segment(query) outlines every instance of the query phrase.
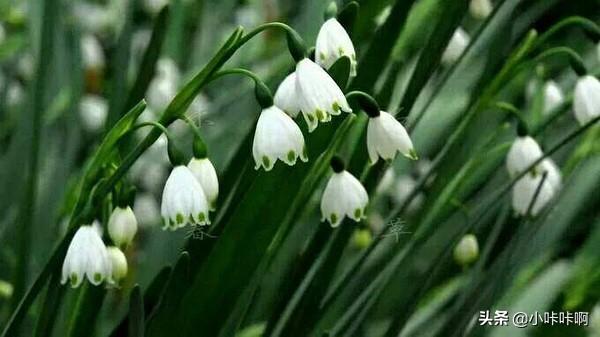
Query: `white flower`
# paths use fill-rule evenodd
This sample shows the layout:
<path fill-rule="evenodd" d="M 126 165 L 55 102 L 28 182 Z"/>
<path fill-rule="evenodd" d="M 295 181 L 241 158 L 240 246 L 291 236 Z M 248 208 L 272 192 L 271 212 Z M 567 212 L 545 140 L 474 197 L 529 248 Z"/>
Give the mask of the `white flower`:
<path fill-rule="evenodd" d="M 282 161 L 291 166 L 295 164 L 298 157 L 305 162 L 308 160 L 306 153 L 304 139 L 302 134 L 299 128 L 291 118 L 276 106 L 272 106 L 262 111 L 257 124 L 253 142 L 253 156 L 256 164 L 255 170 L 262 166 L 266 171 L 270 171 L 273 167 L 277 159 Z"/>
<path fill-rule="evenodd" d="M 308 126 L 309 132 L 314 131 L 319 122 L 327 122 L 331 120 L 331 115 L 339 115 L 341 111 L 350 112 L 352 111 L 343 93 L 332 78 L 320 67 L 312 61 L 306 58 L 297 63 L 296 68 L 296 94 L 298 101 L 298 105 L 302 112 Z"/>
<path fill-rule="evenodd" d="M 321 27 L 317 37 L 315 49 L 315 58 L 317 63 L 321 66 L 326 69 L 330 68 L 338 59 L 344 56 L 349 57 L 351 63 L 350 76 L 356 76 L 356 53 L 352 42 L 348 34 L 342 25 L 334 18 L 329 18 Z"/>
<path fill-rule="evenodd" d="M 216 171 L 211 161 L 207 158 L 198 159 L 196 158 L 192 158 L 187 166 L 201 185 L 210 205 L 210 209 L 214 211 L 215 209 L 219 191 L 219 185 Z"/>
<path fill-rule="evenodd" d="M 329 179 L 322 196 L 321 203 L 322 220 L 326 219 L 332 227 L 337 227 L 346 216 L 358 222 L 365 217 L 365 209 L 368 203 L 368 195 L 365 189 L 360 182 L 353 175 L 343 169 L 341 172 L 334 172 L 333 176 Z"/>
<path fill-rule="evenodd" d="M 118 282 L 124 278 L 127 274 L 128 269 L 128 265 L 127 260 L 124 254 L 119 248 L 115 247 L 108 247 L 107 251 L 110 262 L 111 268 L 111 273 L 112 279 L 116 282 Z"/>
<path fill-rule="evenodd" d="M 157 61 L 156 73 L 150 84 L 146 93 L 146 97 L 149 106 L 153 111 L 162 112 L 168 105 L 177 93 L 178 85 L 180 77 L 179 69 L 173 60 L 168 58 L 164 58 Z"/>
<path fill-rule="evenodd" d="M 98 132 L 104 125 L 108 112 L 108 105 L 107 100 L 100 96 L 89 94 L 82 97 L 79 104 L 79 112 L 83 128 L 87 131 L 92 132 Z"/>
<path fill-rule="evenodd" d="M 210 224 L 208 202 L 200 184 L 189 169 L 183 165 L 179 165 L 173 169 L 165 184 L 162 196 L 161 213 L 164 223 L 163 229 L 169 228 L 173 230 L 183 227 L 188 223 L 199 226 Z"/>
<path fill-rule="evenodd" d="M 560 170 L 551 158 L 545 158 L 540 164 L 539 170 L 539 174 L 542 175 L 546 172 L 546 180 L 552 187 L 556 191 L 560 189 L 562 185 L 562 179 Z"/>
<path fill-rule="evenodd" d="M 541 210 L 549 203 L 554 196 L 556 192 L 547 177 L 542 183 L 543 175 L 539 174 L 535 175 L 527 174 L 525 176 L 518 180 L 513 187 L 512 196 L 512 204 L 513 208 L 517 214 L 523 216 L 528 215 L 527 212 L 539 187 L 539 192 L 537 197 L 534 202 L 529 215 L 534 216 L 538 215 Z"/>
<path fill-rule="evenodd" d="M 543 156 L 543 152 L 537 142 L 531 136 L 518 136 L 513 143 L 507 155 L 506 164 L 509 175 L 512 177 L 516 176 L 521 173 L 534 163 L 537 160 Z M 537 171 L 537 166 L 534 170 Z"/>
<path fill-rule="evenodd" d="M 574 98 L 573 107 L 576 118 L 581 125 L 585 124 L 594 118 L 600 116 L 600 81 L 591 75 L 585 75 L 587 76 L 580 77 L 577 82 L 574 93 Z"/>
<path fill-rule="evenodd" d="M 481 20 L 487 18 L 493 10 L 493 6 L 490 0 L 471 0 L 469 7 L 470 14 L 475 18 Z"/>
<path fill-rule="evenodd" d="M 119 207 L 115 207 L 109 218 L 108 225 L 108 233 L 111 239 L 116 245 L 121 247 L 130 245 L 137 231 L 138 224 L 134 212 L 129 205 L 124 208 L 117 206 Z"/>
<path fill-rule="evenodd" d="M 152 193 L 141 193 L 141 194 L 135 198 L 133 209 L 139 224 L 142 227 L 154 224 L 159 222 L 160 217 L 159 206 L 157 201 Z"/>
<path fill-rule="evenodd" d="M 369 118 L 367 130 L 367 147 L 371 163 L 375 164 L 380 156 L 385 160 L 392 160 L 398 152 L 411 159 L 416 160 L 417 158 L 411 139 L 402 124 L 387 112 L 381 111 L 379 116 Z"/>
<path fill-rule="evenodd" d="M 106 247 L 98 233 L 91 225 L 84 225 L 79 228 L 72 239 L 66 254 L 62 270 L 62 275 L 61 284 L 65 284 L 69 280 L 73 288 L 78 287 L 86 276 L 90 283 L 97 286 L 105 280 L 109 283 L 112 283 L 111 270 L 111 266 Z"/>
<path fill-rule="evenodd" d="M 465 266 L 470 264 L 474 262 L 478 258 L 479 254 L 479 247 L 477 239 L 473 234 L 468 234 L 463 237 L 455 247 L 453 253 L 455 261 L 460 265 Z"/>
<path fill-rule="evenodd" d="M 82 61 L 84 68 L 89 69 L 100 70 L 104 68 L 105 64 L 105 57 L 104 52 L 100 43 L 98 39 L 94 35 L 88 34 L 81 37 L 81 49 Z"/>
<path fill-rule="evenodd" d="M 470 38 L 467 32 L 460 27 L 458 27 L 454 33 L 448 45 L 441 58 L 441 62 L 446 65 L 450 65 L 457 61 L 466 49 L 470 42 Z"/>
<path fill-rule="evenodd" d="M 300 110 L 298 95 L 296 88 L 296 73 L 292 72 L 282 81 L 277 90 L 274 97 L 274 105 L 278 107 L 293 118 L 297 117 Z"/>
<path fill-rule="evenodd" d="M 564 101 L 564 95 L 561 89 L 555 81 L 549 80 L 551 81 L 546 82 L 544 86 L 544 102 L 543 113 L 548 114 L 561 105 Z"/>

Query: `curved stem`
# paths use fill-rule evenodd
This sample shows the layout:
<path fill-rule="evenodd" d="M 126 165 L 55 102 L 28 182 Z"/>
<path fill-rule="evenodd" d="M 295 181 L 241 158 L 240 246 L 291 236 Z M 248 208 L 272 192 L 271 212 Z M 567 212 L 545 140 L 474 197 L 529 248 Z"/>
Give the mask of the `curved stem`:
<path fill-rule="evenodd" d="M 255 36 L 260 33 L 268 29 L 274 28 L 283 29 L 286 33 L 298 36 L 300 35 L 292 28 L 288 25 L 284 23 L 280 22 L 270 22 L 268 23 L 262 24 L 256 27 L 256 28 L 249 32 L 240 39 L 233 48 L 238 48 L 242 45 L 246 43 Z"/>
<path fill-rule="evenodd" d="M 381 110 L 376 100 L 370 95 L 362 91 L 355 90 L 349 92 L 345 95 L 347 99 L 356 98 L 358 102 L 361 107 L 369 117 L 376 117 L 380 115 Z"/>
<path fill-rule="evenodd" d="M 255 73 L 246 69 L 240 68 L 230 68 L 232 69 L 227 69 L 216 72 L 211 78 L 210 81 L 214 80 L 223 76 L 233 74 L 240 74 L 246 76 L 250 78 L 254 81 L 255 85 L 255 97 L 259 104 L 263 109 L 269 107 L 273 105 L 273 96 L 270 89 L 268 87 Z"/>
<path fill-rule="evenodd" d="M 535 47 L 541 46 L 557 33 L 571 26 L 578 26 L 587 31 L 593 34 L 600 35 L 600 28 L 592 21 L 583 17 L 577 16 L 566 18 L 554 25 L 547 31 L 541 35 L 536 42 Z"/>
<path fill-rule="evenodd" d="M 131 132 L 133 132 L 143 127 L 151 126 L 159 129 L 168 137 L 166 138 L 171 138 L 168 130 L 165 126 L 158 122 L 152 121 L 146 121 L 148 122 L 143 122 L 135 125 L 128 130 L 127 134 Z"/>
<path fill-rule="evenodd" d="M 538 63 L 548 58 L 556 56 L 565 56 L 568 58 L 573 69 L 578 75 L 585 75 L 587 72 L 583 60 L 580 55 L 571 48 L 562 46 L 551 48 L 546 50 L 537 55 L 533 60 L 533 62 Z"/>
<path fill-rule="evenodd" d="M 264 84 L 264 82 L 253 72 L 249 70 L 241 68 L 229 68 L 231 69 L 226 69 L 218 71 L 211 77 L 210 81 L 212 81 L 227 75 L 236 74 L 240 74 L 245 76 L 251 79 L 256 83 L 260 83 Z"/>

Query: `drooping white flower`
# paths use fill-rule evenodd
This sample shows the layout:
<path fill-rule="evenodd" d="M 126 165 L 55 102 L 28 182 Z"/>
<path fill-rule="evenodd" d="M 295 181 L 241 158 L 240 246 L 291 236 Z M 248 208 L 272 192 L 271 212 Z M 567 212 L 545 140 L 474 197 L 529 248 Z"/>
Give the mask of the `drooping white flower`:
<path fill-rule="evenodd" d="M 315 49 L 315 58 L 317 63 L 324 68 L 328 69 L 341 57 L 346 56 L 349 58 L 351 63 L 350 76 L 356 76 L 356 53 L 352 42 L 348 34 L 342 25 L 338 22 L 336 18 L 329 18 L 321 27 L 317 37 Z"/>
<path fill-rule="evenodd" d="M 63 263 L 61 284 L 65 284 L 69 280 L 72 287 L 78 287 L 86 276 L 88 281 L 94 285 L 98 285 L 105 281 L 112 284 L 111 266 L 106 247 L 98 233 L 91 225 L 84 225 L 79 228 L 72 239 L 68 249 Z"/>
<path fill-rule="evenodd" d="M 544 86 L 544 100 L 543 113 L 548 114 L 561 105 L 564 101 L 564 95 L 561 89 L 555 81 L 549 80 L 551 81 L 546 82 Z"/>
<path fill-rule="evenodd" d="M 417 158 L 412 142 L 407 132 L 400 122 L 387 112 L 381 111 L 379 115 L 374 117 L 369 118 L 367 130 L 367 147 L 371 163 L 376 163 L 379 157 L 385 160 L 390 160 L 394 159 L 397 152 L 401 153 L 408 158 L 416 160 Z"/>
<path fill-rule="evenodd" d="M 521 173 L 534 163 L 537 160 L 543 156 L 543 152 L 537 142 L 531 136 L 518 136 L 513 143 L 507 155 L 506 164 L 509 175 L 512 177 L 516 176 Z M 537 173 L 538 165 L 535 169 Z"/>
<path fill-rule="evenodd" d="M 149 85 L 146 95 L 146 99 L 150 108 L 154 111 L 161 113 L 168 105 L 177 93 L 178 85 L 180 77 L 180 72 L 175 62 L 169 58 L 162 58 L 157 62 L 156 73 Z"/>
<path fill-rule="evenodd" d="M 539 165 L 539 174 L 541 175 L 546 174 L 546 179 L 551 186 L 556 191 L 560 189 L 562 185 L 562 179 L 560 170 L 553 160 L 549 158 L 545 158 Z"/>
<path fill-rule="evenodd" d="M 441 61 L 444 65 L 450 65 L 456 62 L 460 57 L 468 46 L 470 42 L 470 38 L 467 32 L 460 27 L 458 27 L 454 33 L 447 47 L 442 56 Z"/>
<path fill-rule="evenodd" d="M 201 226 L 210 224 L 208 202 L 201 185 L 190 170 L 185 165 L 180 165 L 173 168 L 165 184 L 162 196 L 161 213 L 164 223 L 163 229 L 169 229 L 173 230 L 183 227 L 188 223 Z"/>
<path fill-rule="evenodd" d="M 490 0 L 471 0 L 469 7 L 469 11 L 472 16 L 477 19 L 482 20 L 488 17 L 491 13 L 493 9 L 493 6 Z"/>
<path fill-rule="evenodd" d="M 216 171 L 211 161 L 207 158 L 192 158 L 187 166 L 198 181 L 202 187 L 205 195 L 212 211 L 216 210 L 216 203 L 219 191 L 219 185 Z"/>
<path fill-rule="evenodd" d="M 108 257 L 109 257 L 111 268 L 111 275 L 113 280 L 117 283 L 127 276 L 128 269 L 128 265 L 126 257 L 122 251 L 116 247 L 112 246 L 107 248 Z"/>
<path fill-rule="evenodd" d="M 477 239 L 474 234 L 468 234 L 463 236 L 457 245 L 455 246 L 453 254 L 455 260 L 459 265 L 464 266 L 470 265 L 472 263 L 478 258 L 479 254 L 479 247 Z"/>
<path fill-rule="evenodd" d="M 134 213 L 130 206 L 123 207 L 117 206 L 114 209 L 109 218 L 108 225 L 108 233 L 111 239 L 117 246 L 121 247 L 130 245 L 137 231 L 138 224 Z"/>
<path fill-rule="evenodd" d="M 600 116 L 600 81 L 596 78 L 590 75 L 586 75 L 579 78 L 575 87 L 574 96 L 573 107 L 576 119 L 582 125 L 588 122 L 594 118 Z"/>
<path fill-rule="evenodd" d="M 278 159 L 291 166 L 295 164 L 298 157 L 305 162 L 308 160 L 303 136 L 297 124 L 286 114 L 279 108 L 274 105 L 263 110 L 257 123 L 253 143 L 253 155 L 255 162 L 255 170 L 262 166 L 266 171 L 270 171 Z"/>
<path fill-rule="evenodd" d="M 299 99 L 298 98 L 298 93 L 296 89 L 296 73 L 292 72 L 281 82 L 275 94 L 274 99 L 274 105 L 278 107 L 293 118 L 297 117 L 297 116 L 300 111 Z"/>
<path fill-rule="evenodd" d="M 512 196 L 512 205 L 516 214 L 522 216 L 526 216 L 529 208 L 532 203 L 531 210 L 529 215 L 533 216 L 537 216 L 542 209 L 549 203 L 557 192 L 553 187 L 547 177 L 543 180 L 543 175 L 539 174 L 535 175 L 529 173 L 517 181 L 513 187 Z M 533 201 L 539 186 L 539 192 L 534 203 Z"/>
<path fill-rule="evenodd" d="M 367 192 L 358 179 L 342 168 L 340 169 L 334 167 L 334 173 L 329 180 L 322 195 L 321 204 L 322 221 L 327 220 L 332 227 L 337 227 L 346 216 L 358 222 L 365 217 L 365 210 L 369 200 Z"/>
<path fill-rule="evenodd" d="M 105 55 L 99 40 L 92 34 L 88 34 L 81 37 L 81 50 L 82 62 L 85 69 L 89 69 L 100 70 L 104 68 L 105 64 Z"/>
<path fill-rule="evenodd" d="M 145 226 L 156 224 L 160 221 L 161 216 L 159 210 L 159 206 L 157 201 L 155 197 L 151 193 L 142 193 L 135 198 L 133 209 L 139 224 L 142 228 Z"/>
<path fill-rule="evenodd" d="M 107 117 L 108 111 L 108 102 L 103 97 L 91 94 L 87 94 L 82 97 L 79 104 L 79 112 L 83 128 L 87 131 L 92 132 L 97 132 L 103 127 Z"/>
<path fill-rule="evenodd" d="M 341 90 L 328 73 L 308 58 L 305 58 L 296 64 L 296 88 L 298 103 L 308 127 L 310 133 L 315 130 L 319 122 L 327 122 L 331 120 L 331 115 L 339 115 L 341 111 L 350 112 L 352 111 L 347 102 L 346 98 Z"/>

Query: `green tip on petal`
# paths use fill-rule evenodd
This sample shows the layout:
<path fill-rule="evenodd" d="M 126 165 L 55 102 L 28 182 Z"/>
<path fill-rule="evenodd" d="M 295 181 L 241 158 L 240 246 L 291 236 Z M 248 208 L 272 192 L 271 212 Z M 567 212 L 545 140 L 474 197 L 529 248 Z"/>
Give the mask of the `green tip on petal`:
<path fill-rule="evenodd" d="M 360 219 L 362 214 L 362 210 L 360 209 L 356 209 L 354 212 L 354 214 L 355 218 Z"/>
<path fill-rule="evenodd" d="M 95 282 L 101 282 L 102 280 L 102 275 L 99 273 L 94 273 L 93 278 Z"/>
<path fill-rule="evenodd" d="M 332 105 L 332 109 L 335 111 L 340 111 L 341 109 L 341 108 L 338 102 L 334 102 Z"/>
<path fill-rule="evenodd" d="M 338 219 L 336 214 L 334 213 L 333 212 L 330 216 L 330 218 L 331 224 L 335 224 L 336 223 Z"/>
<path fill-rule="evenodd" d="M 72 273 L 70 276 L 70 283 L 72 287 L 76 287 L 76 286 L 78 282 L 78 277 L 76 273 Z"/>
<path fill-rule="evenodd" d="M 206 219 L 206 215 L 202 212 L 201 211 L 198 215 L 198 221 L 200 222 L 204 222 Z"/>
<path fill-rule="evenodd" d="M 324 120 L 326 118 L 325 114 L 322 110 L 318 109 L 315 112 L 315 114 L 319 120 Z"/>
<path fill-rule="evenodd" d="M 182 224 L 185 220 L 183 215 L 179 213 L 176 216 L 176 224 Z"/>
<path fill-rule="evenodd" d="M 262 162 L 265 169 L 268 170 L 269 170 L 270 164 L 270 160 L 267 156 L 263 156 L 262 158 Z"/>
<path fill-rule="evenodd" d="M 417 160 L 419 159 L 417 154 L 415 150 L 413 149 L 412 148 L 409 152 L 407 157 L 412 160 Z"/>
<path fill-rule="evenodd" d="M 296 155 L 294 151 L 289 151 L 287 155 L 287 157 L 288 161 L 293 162 L 295 161 L 296 157 Z"/>

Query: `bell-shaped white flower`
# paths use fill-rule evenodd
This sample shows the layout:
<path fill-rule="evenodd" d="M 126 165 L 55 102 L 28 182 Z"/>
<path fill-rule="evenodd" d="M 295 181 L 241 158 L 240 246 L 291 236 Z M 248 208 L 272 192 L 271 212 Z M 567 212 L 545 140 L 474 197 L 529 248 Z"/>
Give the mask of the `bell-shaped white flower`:
<path fill-rule="evenodd" d="M 479 247 L 477 239 L 474 234 L 468 234 L 463 236 L 457 245 L 455 246 L 453 254 L 455 260 L 459 265 L 463 266 L 467 266 L 474 262 L 478 258 L 479 254 Z"/>
<path fill-rule="evenodd" d="M 112 246 L 107 248 L 107 251 L 111 266 L 111 275 L 113 280 L 117 283 L 127 276 L 128 269 L 128 265 L 126 257 L 122 251 L 118 248 Z"/>
<path fill-rule="evenodd" d="M 524 171 L 536 161 L 543 156 L 543 152 L 537 142 L 531 136 L 518 136 L 513 143 L 507 155 L 506 164 L 509 175 L 512 177 L 516 176 Z M 537 166 L 534 171 L 537 171 Z"/>
<path fill-rule="evenodd" d="M 317 63 L 321 66 L 326 69 L 330 68 L 340 57 L 347 56 L 351 62 L 350 76 L 356 76 L 356 53 L 352 42 L 348 34 L 342 25 L 338 22 L 336 18 L 329 18 L 321 27 L 317 37 L 315 49 L 315 58 Z"/>
<path fill-rule="evenodd" d="M 164 223 L 163 229 L 169 229 L 173 230 L 183 227 L 189 223 L 193 225 L 205 225 L 210 224 L 208 202 L 201 185 L 190 170 L 185 165 L 179 165 L 172 170 L 165 184 L 162 196 L 161 213 Z"/>
<path fill-rule="evenodd" d="M 63 263 L 61 284 L 65 284 L 69 280 L 73 288 L 78 287 L 83 281 L 85 276 L 94 285 L 98 285 L 105 281 L 112 284 L 111 269 L 111 265 L 106 247 L 96 229 L 89 225 L 84 225 L 79 228 L 75 234 L 69 246 Z"/>
<path fill-rule="evenodd" d="M 219 185 L 216 171 L 211 161 L 207 158 L 192 158 L 187 166 L 198 181 L 202 187 L 205 195 L 212 211 L 215 211 L 219 190 Z"/>
<path fill-rule="evenodd" d="M 407 132 L 400 122 L 387 112 L 381 111 L 378 116 L 370 117 L 367 129 L 367 147 L 371 163 L 376 163 L 379 157 L 385 160 L 390 160 L 394 159 L 397 152 L 399 152 L 408 158 L 416 160 L 417 156 L 410 138 Z"/>
<path fill-rule="evenodd" d="M 109 218 L 108 225 L 108 233 L 111 239 L 116 245 L 121 247 L 130 245 L 137 231 L 138 225 L 137 220 L 133 211 L 130 206 L 123 207 L 117 206 L 114 209 Z"/>
<path fill-rule="evenodd" d="M 574 96 L 573 107 L 576 119 L 582 125 L 588 122 L 594 118 L 600 116 L 600 81 L 596 78 L 590 75 L 586 75 L 579 78 L 575 87 Z"/>
<path fill-rule="evenodd" d="M 470 42 L 470 38 L 467 32 L 460 27 L 458 27 L 454 33 L 447 47 L 442 56 L 441 61 L 444 65 L 450 65 L 456 62 L 460 57 L 468 46 Z"/>
<path fill-rule="evenodd" d="M 296 86 L 298 105 L 308 126 L 309 133 L 315 130 L 319 122 L 327 122 L 331 120 L 331 115 L 339 115 L 341 111 L 350 112 L 352 111 L 342 91 L 328 73 L 308 58 L 305 58 L 296 64 Z"/>
<path fill-rule="evenodd" d="M 540 163 L 539 167 L 540 175 L 546 174 L 546 180 L 552 187 L 556 191 L 560 189 L 562 185 L 562 179 L 560 170 L 551 158 L 546 158 Z"/>
<path fill-rule="evenodd" d="M 477 19 L 482 20 L 488 17 L 491 13 L 493 9 L 493 6 L 490 0 L 471 0 L 470 4 L 469 5 L 469 11 L 472 16 Z"/>
<path fill-rule="evenodd" d="M 544 100 L 543 113 L 547 114 L 551 112 L 558 107 L 564 102 L 564 95 L 561 89 L 555 81 L 549 80 L 551 81 L 546 82 L 544 86 Z"/>
<path fill-rule="evenodd" d="M 146 99 L 150 108 L 154 111 L 161 112 L 165 109 L 177 93 L 178 86 L 180 75 L 179 69 L 174 61 L 168 58 L 164 58 L 157 61 L 156 73 L 149 85 L 146 95 Z"/>
<path fill-rule="evenodd" d="M 299 127 L 292 119 L 279 108 L 274 106 L 264 109 L 261 113 L 257 124 L 253 142 L 253 156 L 256 164 L 255 170 L 262 166 L 266 171 L 270 171 L 278 159 L 291 166 L 295 164 L 298 157 L 305 162 L 308 160 L 305 147 L 304 139 Z"/>
<path fill-rule="evenodd" d="M 278 107 L 293 118 L 297 117 L 298 113 L 300 112 L 300 108 L 298 96 L 298 93 L 296 89 L 296 73 L 292 72 L 281 82 L 275 94 L 274 99 L 274 105 Z"/>
<path fill-rule="evenodd" d="M 334 168 L 334 173 L 329 180 L 322 195 L 321 206 L 322 220 L 327 220 L 332 227 L 337 227 L 346 216 L 358 222 L 365 217 L 366 209 L 369 200 L 367 192 L 358 179 L 342 168 Z"/>
<path fill-rule="evenodd" d="M 79 104 L 79 112 L 83 128 L 87 131 L 92 132 L 97 132 L 104 126 L 108 112 L 108 103 L 103 97 L 95 95 L 89 94 L 82 97 Z"/>
<path fill-rule="evenodd" d="M 533 216 L 537 216 L 542 209 L 549 203 L 557 192 L 550 182 L 547 177 L 544 179 L 542 174 L 533 175 L 528 173 L 516 182 L 512 191 L 512 205 L 514 210 L 517 215 L 524 216 L 530 215 Z M 536 198 L 536 192 L 539 187 L 539 192 Z M 527 214 L 530 207 L 531 207 L 530 214 Z"/>

